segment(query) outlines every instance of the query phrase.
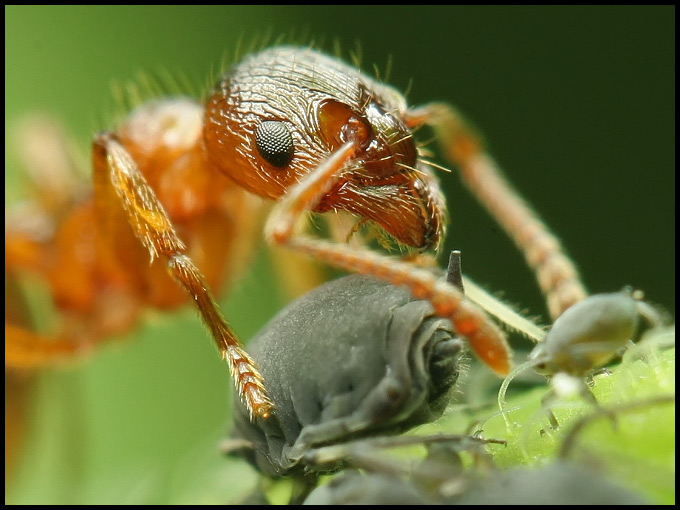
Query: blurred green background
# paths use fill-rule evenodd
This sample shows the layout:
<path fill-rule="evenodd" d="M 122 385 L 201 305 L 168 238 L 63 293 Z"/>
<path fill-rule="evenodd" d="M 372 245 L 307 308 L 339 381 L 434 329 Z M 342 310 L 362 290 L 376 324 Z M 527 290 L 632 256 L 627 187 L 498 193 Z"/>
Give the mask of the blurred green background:
<path fill-rule="evenodd" d="M 180 72 L 199 82 L 241 38 L 303 31 L 330 47 L 336 38 L 348 50 L 360 42 L 366 70 L 385 67 L 389 54 L 393 59 L 391 83 L 408 93 L 411 105 L 443 100 L 458 106 L 484 132 L 490 148 L 509 178 L 560 237 L 579 266 L 591 291 L 611 291 L 630 284 L 645 291 L 649 299 L 675 312 L 675 7 L 655 7 L 318 7 L 5 7 L 5 129 L 9 133 L 19 117 L 30 112 L 51 112 L 64 122 L 85 148 L 111 102 L 111 82 L 132 79 L 138 71 L 164 69 Z M 233 502 L 253 484 L 251 471 L 215 456 L 215 443 L 227 430 L 230 380 L 192 309 L 171 315 L 151 314 L 137 332 L 120 342 L 107 345 L 89 363 L 70 371 L 44 374 L 39 382 L 26 456 L 6 494 L 6 501 L 20 503 Z M 508 239 L 462 187 L 455 175 L 442 174 L 452 220 L 445 249 L 462 249 L 466 274 L 535 314 L 545 313 L 533 277 Z M 248 338 L 285 303 L 281 291 L 273 288 L 265 252 L 224 301 L 225 312 L 242 338 Z M 21 187 L 6 136 L 6 204 L 19 199 Z"/>

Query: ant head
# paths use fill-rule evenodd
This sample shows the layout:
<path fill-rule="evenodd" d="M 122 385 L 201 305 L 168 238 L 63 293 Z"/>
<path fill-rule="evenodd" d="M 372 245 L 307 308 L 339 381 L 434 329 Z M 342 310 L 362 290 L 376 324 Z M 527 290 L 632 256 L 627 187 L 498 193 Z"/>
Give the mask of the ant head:
<path fill-rule="evenodd" d="M 315 212 L 323 212 L 342 209 L 375 222 L 402 244 L 421 249 L 436 247 L 443 236 L 445 217 L 444 201 L 435 178 L 429 169 L 418 163 L 418 153 L 412 133 L 403 118 L 407 110 L 405 99 L 399 92 L 376 81 L 343 62 L 310 49 L 287 47 L 276 47 L 251 56 L 235 67 L 221 79 L 206 107 L 204 138 L 212 162 L 250 192 L 276 200 L 346 143 L 353 143 L 353 154 L 342 170 L 341 178 L 318 203 Z"/>

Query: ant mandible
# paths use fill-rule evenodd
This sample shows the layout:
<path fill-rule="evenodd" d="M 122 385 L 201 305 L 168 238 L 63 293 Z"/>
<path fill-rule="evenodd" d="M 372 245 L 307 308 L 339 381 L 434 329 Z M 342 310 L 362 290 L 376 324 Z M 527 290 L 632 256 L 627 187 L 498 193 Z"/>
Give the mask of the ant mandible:
<path fill-rule="evenodd" d="M 402 94 L 337 59 L 308 48 L 279 46 L 251 55 L 232 68 L 220 80 L 204 106 L 185 98 L 153 101 L 135 110 L 116 131 L 99 133 L 94 139 L 92 156 L 94 193 L 85 200 L 72 200 L 49 218 L 54 230 L 48 241 L 36 239 L 28 229 L 6 229 L 6 270 L 27 269 L 45 275 L 55 302 L 66 319 L 65 333 L 53 340 L 6 321 L 6 366 L 36 366 L 79 350 L 85 343 L 128 327 L 142 306 L 171 307 L 182 301 L 163 273 L 166 269 L 192 299 L 229 367 L 236 386 L 252 417 L 268 417 L 273 410 L 263 379 L 218 308 L 210 288 L 219 286 L 223 266 L 237 266 L 239 247 L 249 241 L 240 226 L 249 214 L 248 192 L 277 202 L 264 225 L 267 242 L 284 246 L 335 267 L 407 286 L 416 298 L 430 300 L 437 315 L 449 318 L 477 355 L 499 375 L 510 371 L 510 350 L 499 328 L 458 290 L 412 262 L 388 257 L 367 248 L 304 235 L 299 229 L 308 212 L 344 211 L 375 224 L 399 244 L 422 252 L 438 248 L 445 233 L 446 205 L 436 177 L 413 138 L 413 131 L 424 124 L 433 127 L 447 157 L 459 168 L 464 182 L 510 235 L 535 271 L 553 319 L 587 295 L 574 267 L 555 237 L 503 179 L 493 160 L 485 153 L 479 137 L 452 107 L 440 103 L 409 109 Z M 150 256 L 163 262 L 145 267 L 140 241 Z"/>

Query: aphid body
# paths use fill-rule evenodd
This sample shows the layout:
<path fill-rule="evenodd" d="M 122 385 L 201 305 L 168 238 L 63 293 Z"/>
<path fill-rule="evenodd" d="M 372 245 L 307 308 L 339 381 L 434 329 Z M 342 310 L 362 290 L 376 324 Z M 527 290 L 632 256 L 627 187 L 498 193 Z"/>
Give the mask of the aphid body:
<path fill-rule="evenodd" d="M 620 292 L 595 294 L 569 308 L 555 321 L 545 339 L 534 348 L 529 357 L 538 372 L 549 374 L 564 373 L 576 376 L 584 376 L 589 372 L 603 366 L 619 354 L 636 335 L 641 314 L 653 321 L 658 322 L 658 314 L 648 305 L 634 298 L 628 289 Z"/>
<path fill-rule="evenodd" d="M 629 488 L 613 482 L 601 473 L 587 466 L 562 462 L 555 462 L 536 469 L 516 468 L 511 470 L 451 476 L 450 482 L 457 487 L 457 493 L 445 496 L 426 491 L 410 481 L 380 473 L 364 475 L 354 472 L 346 473 L 315 489 L 306 500 L 304 504 L 317 505 L 327 504 L 340 505 L 352 504 L 381 505 L 405 504 L 422 505 L 608 505 L 640 505 L 649 504 L 648 500 Z M 428 465 L 426 459 L 421 465 Z"/>
<path fill-rule="evenodd" d="M 270 419 L 250 421 L 246 407 L 239 403 L 235 410 L 235 436 L 251 443 L 244 455 L 261 471 L 271 476 L 278 476 L 315 468 L 306 463 L 303 457 L 316 447 L 347 442 L 368 436 L 397 434 L 421 423 L 433 421 L 443 412 L 450 398 L 450 392 L 459 374 L 459 357 L 464 351 L 464 343 L 456 337 L 449 321 L 434 316 L 431 305 L 427 301 L 415 300 L 405 290 L 364 276 L 352 275 L 325 284 L 294 302 L 276 316 L 249 344 L 249 350 L 270 385 L 270 396 L 276 410 Z"/>

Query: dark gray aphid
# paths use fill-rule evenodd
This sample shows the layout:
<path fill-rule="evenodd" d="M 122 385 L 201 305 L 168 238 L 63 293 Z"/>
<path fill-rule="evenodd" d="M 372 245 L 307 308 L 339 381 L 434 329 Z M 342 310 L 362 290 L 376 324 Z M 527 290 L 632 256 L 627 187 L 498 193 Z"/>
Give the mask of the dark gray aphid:
<path fill-rule="evenodd" d="M 459 359 L 466 345 L 457 338 L 449 321 L 435 316 L 429 302 L 414 300 L 408 291 L 364 276 L 352 275 L 328 283 L 310 292 L 284 309 L 249 343 L 249 351 L 266 379 L 275 410 L 270 418 L 251 421 L 246 408 L 235 398 L 234 437 L 250 446 L 239 451 L 259 470 L 270 477 L 324 469 L 319 466 L 311 466 L 304 459 L 313 449 L 376 435 L 398 434 L 417 425 L 435 420 L 442 414 L 449 400 L 449 394 L 459 376 Z"/>
<path fill-rule="evenodd" d="M 304 501 L 304 505 L 425 505 L 434 504 L 434 500 L 430 498 L 414 485 L 392 475 L 378 473 L 364 474 L 354 471 L 349 471 L 335 478 L 328 483 L 315 489 Z"/>
<path fill-rule="evenodd" d="M 462 495 L 443 502 L 450 504 L 465 505 L 637 505 L 650 503 L 639 495 L 609 480 L 600 473 L 584 466 L 563 462 L 556 462 L 549 465 L 535 469 L 518 468 L 504 472 L 500 472 L 479 479 Z"/>
<path fill-rule="evenodd" d="M 437 479 L 440 484 L 438 488 L 426 487 L 419 481 L 395 476 L 391 474 L 346 472 L 311 492 L 304 504 L 321 505 L 358 504 L 377 505 L 545 505 L 633 505 L 650 504 L 642 496 L 613 482 L 600 473 L 584 466 L 560 461 L 536 469 L 518 468 L 507 471 L 492 470 L 485 473 L 468 471 L 456 473 L 448 480 Z"/>

